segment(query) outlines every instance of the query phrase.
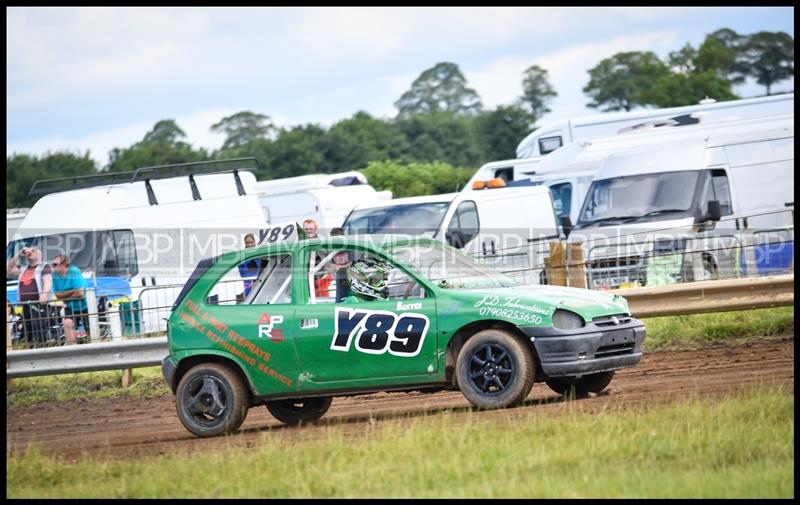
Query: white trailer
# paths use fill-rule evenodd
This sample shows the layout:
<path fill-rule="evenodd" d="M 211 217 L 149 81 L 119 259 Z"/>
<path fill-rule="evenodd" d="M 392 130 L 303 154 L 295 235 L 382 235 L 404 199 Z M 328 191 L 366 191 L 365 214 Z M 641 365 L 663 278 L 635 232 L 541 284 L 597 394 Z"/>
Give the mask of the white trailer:
<path fill-rule="evenodd" d="M 517 158 L 530 158 L 546 155 L 572 142 L 582 138 L 602 137 L 627 131 L 657 128 L 662 129 L 715 121 L 742 119 L 785 114 L 793 111 L 793 92 L 763 97 L 718 102 L 712 99 L 706 99 L 695 105 L 657 109 L 644 109 L 621 113 L 610 113 L 582 116 L 546 124 L 533 131 L 519 143 L 516 152 Z"/>

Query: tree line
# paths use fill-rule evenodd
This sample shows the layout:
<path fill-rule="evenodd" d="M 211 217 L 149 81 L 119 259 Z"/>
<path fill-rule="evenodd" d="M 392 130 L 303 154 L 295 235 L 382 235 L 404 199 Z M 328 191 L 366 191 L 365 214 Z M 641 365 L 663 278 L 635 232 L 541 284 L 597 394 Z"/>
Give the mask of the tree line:
<path fill-rule="evenodd" d="M 459 190 L 479 166 L 488 161 L 515 157 L 516 146 L 550 110 L 549 105 L 557 93 L 549 81 L 548 71 L 536 64 L 523 71 L 520 94 L 512 102 L 487 111 L 455 62 L 441 62 L 424 71 L 396 101 L 397 117 L 388 119 L 376 118 L 361 110 L 327 128 L 315 123 L 278 128 L 268 115 L 245 110 L 224 118 L 209 128 L 225 137 L 222 148 L 212 151 L 186 143 L 186 134 L 173 119 L 160 120 L 141 140 L 128 147 L 111 149 L 107 165 L 98 168 L 88 153 L 55 152 L 37 156 L 15 153 L 7 158 L 7 208 L 32 206 L 37 197 L 27 195 L 34 180 L 107 172 L 130 171 L 140 167 L 238 157 L 255 157 L 260 164 L 255 177 L 262 180 L 316 173 L 331 173 L 362 169 L 377 190 L 391 189 L 397 197 Z M 688 43 L 663 60 L 651 52 L 621 52 L 605 59 L 589 70 L 589 81 L 583 90 L 589 99 L 588 106 L 603 111 L 628 111 L 637 107 L 667 107 L 693 104 L 709 96 L 721 101 L 739 98 L 731 89 L 751 77 L 770 94 L 774 84 L 793 76 L 793 38 L 784 32 L 759 32 L 745 36 L 726 28 L 710 33 L 697 48 Z"/>

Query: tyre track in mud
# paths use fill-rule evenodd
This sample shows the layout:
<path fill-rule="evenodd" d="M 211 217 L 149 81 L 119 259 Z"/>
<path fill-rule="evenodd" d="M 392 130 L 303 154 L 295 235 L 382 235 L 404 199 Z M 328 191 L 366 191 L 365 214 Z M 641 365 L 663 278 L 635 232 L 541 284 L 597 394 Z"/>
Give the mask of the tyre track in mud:
<path fill-rule="evenodd" d="M 32 443 L 38 445 L 43 453 L 74 460 L 83 455 L 123 458 L 224 449 L 228 447 L 255 447 L 276 440 L 291 441 L 324 437 L 332 430 L 354 437 L 367 436 L 380 426 L 379 421 L 430 416 L 449 411 L 457 423 L 468 418 L 497 422 L 516 422 L 522 419 L 534 420 L 537 415 L 556 416 L 569 412 L 597 412 L 607 409 L 647 408 L 690 396 L 711 400 L 729 393 L 767 385 L 779 385 L 793 395 L 794 377 L 794 332 L 782 336 L 738 345 L 716 344 L 690 348 L 662 350 L 647 353 L 636 367 L 618 371 L 609 388 L 599 395 L 567 402 L 542 383 L 536 383 L 526 402 L 518 408 L 490 411 L 476 411 L 459 391 L 432 393 L 383 393 L 335 399 L 329 413 L 315 424 L 297 428 L 286 427 L 269 415 L 263 406 L 251 409 L 239 433 L 233 436 L 199 439 L 184 429 L 177 417 L 173 395 L 145 398 L 87 399 L 7 409 L 7 454 L 19 455 Z"/>

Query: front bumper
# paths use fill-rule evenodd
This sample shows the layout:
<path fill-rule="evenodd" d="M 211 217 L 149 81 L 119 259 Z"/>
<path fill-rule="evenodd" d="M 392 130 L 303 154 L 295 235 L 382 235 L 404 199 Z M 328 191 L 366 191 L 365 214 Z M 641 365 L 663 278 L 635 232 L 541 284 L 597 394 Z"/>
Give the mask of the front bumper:
<path fill-rule="evenodd" d="M 581 328 L 573 330 L 561 330 L 553 328 L 529 327 L 520 328 L 532 341 L 540 361 L 543 373 L 549 378 L 555 377 L 578 376 L 634 366 L 642 359 L 642 346 L 646 331 L 643 322 L 629 316 L 618 315 L 594 319 Z"/>
<path fill-rule="evenodd" d="M 162 374 L 166 382 L 173 394 L 175 394 L 176 389 L 176 385 L 174 384 L 174 380 L 177 369 L 177 366 L 170 356 L 166 356 L 162 361 L 161 368 Z"/>

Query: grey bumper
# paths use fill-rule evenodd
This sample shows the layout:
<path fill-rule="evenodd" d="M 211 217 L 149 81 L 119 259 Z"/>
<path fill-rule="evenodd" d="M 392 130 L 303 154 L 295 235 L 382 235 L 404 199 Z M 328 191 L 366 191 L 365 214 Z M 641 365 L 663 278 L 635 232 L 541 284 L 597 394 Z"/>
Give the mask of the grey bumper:
<path fill-rule="evenodd" d="M 169 355 L 162 360 L 161 368 L 162 374 L 166 382 L 173 394 L 175 393 L 176 387 L 174 380 L 175 374 L 177 370 L 177 366 Z"/>
<path fill-rule="evenodd" d="M 532 341 L 542 366 L 542 370 L 547 377 L 577 376 L 634 366 L 641 360 L 643 343 L 646 332 L 643 322 L 626 316 L 623 323 L 613 324 L 623 317 L 609 318 L 596 319 L 581 328 L 573 330 L 560 330 L 553 328 L 530 327 L 521 329 Z"/>

